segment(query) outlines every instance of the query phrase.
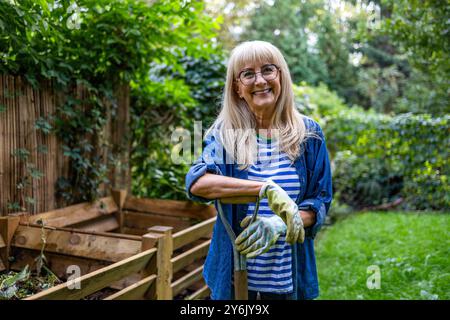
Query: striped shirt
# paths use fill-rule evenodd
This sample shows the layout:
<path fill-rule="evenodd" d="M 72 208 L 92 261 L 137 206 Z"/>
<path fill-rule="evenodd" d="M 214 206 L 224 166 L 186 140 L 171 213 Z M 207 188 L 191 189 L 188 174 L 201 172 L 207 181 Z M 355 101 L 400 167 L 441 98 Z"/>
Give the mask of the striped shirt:
<path fill-rule="evenodd" d="M 292 259 L 291 246 L 285 242 L 285 233 L 278 238 L 276 243 L 271 247 L 269 251 L 254 258 L 247 260 L 248 280 L 248 289 L 254 291 L 280 293 L 288 293 L 293 292 L 292 271 Z M 278 145 L 277 141 L 258 136 L 258 155 L 257 162 L 249 168 L 248 175 L 248 179 L 261 181 L 270 178 L 284 189 L 295 202 L 299 194 L 300 184 L 298 175 L 295 168 L 288 157 L 284 152 L 278 150 Z M 270 216 L 274 214 L 269 207 L 267 199 L 262 199 L 259 207 L 258 216 Z M 255 204 L 251 203 L 248 207 L 247 215 L 252 215 L 255 209 Z"/>

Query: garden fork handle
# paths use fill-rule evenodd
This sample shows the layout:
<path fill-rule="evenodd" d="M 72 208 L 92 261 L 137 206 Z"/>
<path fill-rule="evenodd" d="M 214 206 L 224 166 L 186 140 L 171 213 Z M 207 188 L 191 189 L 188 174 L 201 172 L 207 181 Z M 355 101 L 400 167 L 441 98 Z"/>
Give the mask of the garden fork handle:
<path fill-rule="evenodd" d="M 222 206 L 220 200 L 217 200 L 218 206 L 219 216 L 223 224 L 232 244 L 233 251 L 234 269 L 234 277 L 235 299 L 238 300 L 248 300 L 248 283 L 247 272 L 246 257 L 238 252 L 235 244 L 236 236 L 232 228 L 226 218 L 223 212 Z M 259 207 L 260 198 L 258 196 L 256 203 L 254 212 L 250 221 L 249 225 L 256 220 Z"/>

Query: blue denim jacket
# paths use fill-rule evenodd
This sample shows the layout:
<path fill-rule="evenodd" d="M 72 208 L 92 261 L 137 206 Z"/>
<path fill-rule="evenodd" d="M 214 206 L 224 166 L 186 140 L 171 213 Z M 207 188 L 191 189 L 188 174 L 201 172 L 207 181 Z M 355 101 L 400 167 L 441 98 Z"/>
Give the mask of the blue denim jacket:
<path fill-rule="evenodd" d="M 314 237 L 323 224 L 332 200 L 332 186 L 330 164 L 324 136 L 318 123 L 307 117 L 303 117 L 307 130 L 315 132 L 320 138 L 309 138 L 303 146 L 304 153 L 294 162 L 300 181 L 300 194 L 296 202 L 301 210 L 313 210 L 316 214 L 316 221 L 313 226 L 305 228 L 305 243 L 292 245 L 293 253 L 292 263 L 294 290 L 293 299 L 314 299 L 319 295 L 318 281 L 314 250 Z M 203 275 L 207 284 L 211 291 L 211 298 L 215 300 L 227 300 L 232 299 L 233 289 L 231 281 L 233 270 L 233 255 L 231 242 L 220 219 L 217 219 L 213 231 L 212 240 L 204 267 Z M 189 190 L 195 181 L 208 172 L 243 179 L 248 179 L 248 170 L 240 170 L 236 164 L 225 162 L 226 154 L 224 149 L 214 137 L 214 133 L 205 138 L 202 156 L 194 162 L 186 176 L 186 189 L 188 197 L 192 200 L 206 203 L 212 200 L 193 195 Z M 242 230 L 238 223 L 246 216 L 248 204 L 222 204 L 223 211 L 228 221 L 233 228 L 237 236 Z M 217 210 L 217 201 L 214 202 Z"/>

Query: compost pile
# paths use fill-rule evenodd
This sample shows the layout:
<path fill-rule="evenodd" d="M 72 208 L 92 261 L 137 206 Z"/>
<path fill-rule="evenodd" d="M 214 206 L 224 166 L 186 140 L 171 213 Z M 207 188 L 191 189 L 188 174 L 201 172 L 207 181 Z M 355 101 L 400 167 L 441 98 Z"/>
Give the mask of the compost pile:
<path fill-rule="evenodd" d="M 0 275 L 0 300 L 15 300 L 22 299 L 54 286 L 63 282 L 55 276 L 47 267 L 41 272 L 31 272 L 27 264 L 22 271 L 18 272 L 11 271 Z"/>

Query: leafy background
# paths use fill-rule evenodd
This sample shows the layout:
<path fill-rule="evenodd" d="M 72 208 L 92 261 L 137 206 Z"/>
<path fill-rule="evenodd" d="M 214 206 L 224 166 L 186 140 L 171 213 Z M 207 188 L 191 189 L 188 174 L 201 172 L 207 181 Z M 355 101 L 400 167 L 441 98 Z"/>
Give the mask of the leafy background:
<path fill-rule="evenodd" d="M 177 127 L 193 132 L 194 121 L 201 121 L 205 130 L 219 111 L 228 51 L 241 40 L 258 39 L 270 41 L 281 49 L 290 64 L 299 110 L 322 123 L 332 158 L 336 209 L 368 207 L 403 199 L 402 206 L 406 209 L 449 210 L 448 162 L 448 76 L 449 66 L 448 7 L 445 2 L 427 1 L 291 1 L 157 1 L 150 3 L 129 0 L 29 1 L 11 1 L 0 2 L 0 69 L 2 73 L 23 75 L 36 87 L 42 79 L 51 79 L 63 92 L 80 83 L 89 90 L 90 98 L 85 101 L 69 97 L 53 119 L 41 119 L 36 128 L 57 134 L 65 143 L 66 155 L 73 161 L 74 175 L 83 179 L 60 179 L 59 192 L 73 202 L 96 198 L 99 184 L 105 181 L 106 168 L 98 166 L 90 145 L 80 138 L 87 134 L 98 135 L 103 125 L 107 102 L 115 107 L 114 92 L 123 83 L 131 86 L 131 154 L 132 192 L 138 196 L 178 199 L 186 199 L 183 179 L 190 163 L 173 164 L 171 158 L 174 142 L 169 138 Z M 80 105 L 90 105 L 88 114 Z"/>
<path fill-rule="evenodd" d="M 131 189 L 134 196 L 186 200 L 183 180 L 191 162 L 174 164 L 171 157 L 175 142 L 170 138 L 176 130 L 184 129 L 192 140 L 196 121 L 201 121 L 204 130 L 210 125 L 219 111 L 226 70 L 226 60 L 231 49 L 241 41 L 257 39 L 270 41 L 280 48 L 290 66 L 298 108 L 303 113 L 317 120 L 324 130 L 332 162 L 334 198 L 328 222 L 337 222 L 319 236 L 318 261 L 323 299 L 448 299 L 448 215 L 450 211 L 449 158 L 449 36 L 450 7 L 446 1 L 420 0 L 259 0 L 150 1 L 128 0 L 4 0 L 0 3 L 0 73 L 22 76 L 37 89 L 43 80 L 50 80 L 67 98 L 49 119 L 38 119 L 34 127 L 46 134 L 56 134 L 64 144 L 65 155 L 72 163 L 71 177 L 60 177 L 57 187 L 58 194 L 70 204 L 99 198 L 99 184 L 107 183 L 108 166 L 100 166 L 94 146 L 86 141 L 85 136 L 99 137 L 109 108 L 117 110 L 116 91 L 128 85 L 131 93 L 130 154 Z M 371 264 L 381 265 L 389 287 L 382 291 L 365 291 L 366 267 Z M 391 207 L 397 210 L 408 210 L 415 213 L 399 212 L 349 215 L 356 212 Z M 84 99 L 71 95 L 73 88 L 82 85 L 90 94 Z M 10 150 L 13 155 L 26 160 L 30 150 Z M 38 179 L 42 175 L 30 164 L 30 179 Z M 12 276 L 15 282 L 27 276 L 26 271 Z M 109 166 L 117 165 L 115 154 L 110 154 Z M 11 212 L 21 209 L 19 204 L 10 203 Z M 11 294 L 0 285 L 0 295 Z M 0 104 L 0 114 L 8 109 Z M 4 92 L 5 97 L 16 93 Z"/>

